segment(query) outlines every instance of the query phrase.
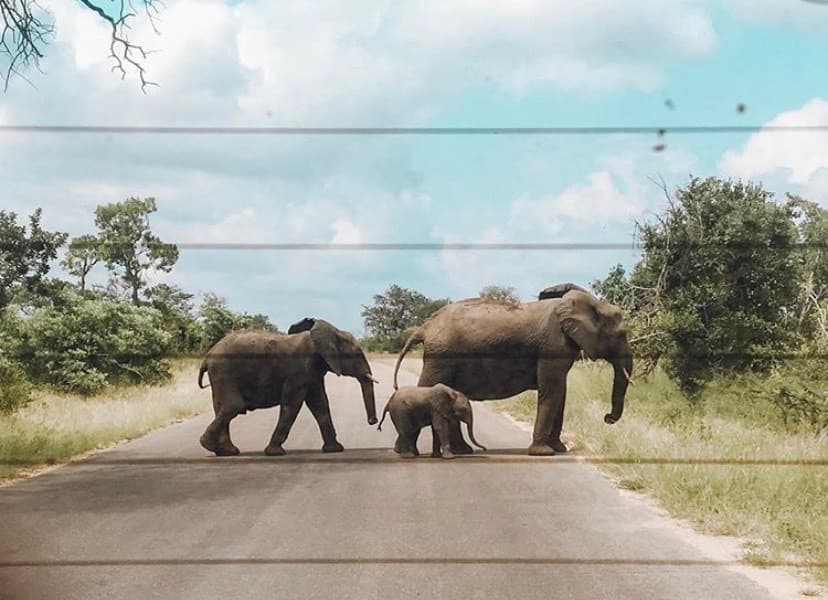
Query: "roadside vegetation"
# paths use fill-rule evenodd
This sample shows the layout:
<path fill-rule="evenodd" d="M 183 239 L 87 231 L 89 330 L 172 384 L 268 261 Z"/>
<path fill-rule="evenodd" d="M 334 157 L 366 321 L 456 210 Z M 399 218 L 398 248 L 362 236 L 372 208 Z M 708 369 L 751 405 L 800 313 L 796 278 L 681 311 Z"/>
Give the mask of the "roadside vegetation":
<path fill-rule="evenodd" d="M 748 374 L 711 383 L 691 401 L 660 367 L 630 390 L 625 417 L 615 426 L 606 426 L 601 418 L 607 408 L 613 371 L 604 365 L 580 363 L 570 373 L 563 439 L 573 449 L 573 455 L 622 460 L 617 463 L 600 463 L 596 466 L 613 477 L 621 488 L 648 493 L 675 517 L 686 519 L 706 533 L 744 537 L 747 541 L 744 551 L 746 560 L 758 564 L 769 561 L 804 561 L 828 564 L 828 478 L 825 465 L 828 460 L 828 435 L 805 419 L 793 418 L 780 402 L 779 393 L 800 379 L 802 373 L 784 367 L 762 376 Z M 512 399 L 493 403 L 496 408 L 530 424 L 535 420 L 536 394 L 530 391 Z M 767 465 L 743 463 L 762 460 L 794 463 L 798 461 L 823 461 L 823 465 Z M 814 574 L 824 583 L 828 583 L 828 568 L 819 568 Z M 647 459 L 664 459 L 664 464 L 635 463 Z M 669 459 L 686 460 L 689 464 L 669 463 Z M 723 464 L 705 464 L 704 460 L 727 461 Z"/>
<path fill-rule="evenodd" d="M 150 216 L 157 210 L 154 198 L 133 198 L 97 207 L 93 218 L 96 231 L 70 240 L 65 233 L 43 230 L 39 208 L 22 224 L 14 212 L 0 211 L 0 478 L 15 472 L 22 466 L 63 460 L 77 453 L 137 435 L 209 404 L 197 404 L 193 374 L 198 369 L 184 359 L 200 355 L 229 331 L 250 328 L 277 330 L 267 316 L 233 312 L 222 298 L 207 293 L 196 307 L 194 295 L 169 284 L 150 285 L 151 274 L 171 272 L 178 259 L 178 248 L 159 239 L 150 228 Z M 50 276 L 52 264 L 59 258 L 70 280 Z M 189 376 L 179 382 L 189 364 Z"/>
<path fill-rule="evenodd" d="M 171 368 L 170 382 L 163 386 L 147 385 L 111 387 L 92 397 L 63 393 L 41 388 L 35 390 L 30 401 L 23 407 L 13 413 L 0 415 L 0 481 L 12 478 L 37 467 L 66 461 L 74 456 L 93 450 L 109 446 L 119 441 L 138 437 L 152 430 L 210 409 L 210 395 L 194 385 L 197 360 L 175 360 Z"/>

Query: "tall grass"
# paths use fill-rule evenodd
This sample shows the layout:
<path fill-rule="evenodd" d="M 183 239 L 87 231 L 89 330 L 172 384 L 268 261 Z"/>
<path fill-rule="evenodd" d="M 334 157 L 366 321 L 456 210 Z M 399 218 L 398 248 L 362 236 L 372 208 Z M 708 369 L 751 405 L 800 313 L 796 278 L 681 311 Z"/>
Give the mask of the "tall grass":
<path fill-rule="evenodd" d="M 118 441 L 137 437 L 166 424 L 210 409 L 210 396 L 198 388 L 195 382 L 198 365 L 196 360 L 181 360 L 174 366 L 172 382 L 163 386 L 141 386 L 110 389 L 99 395 L 89 398 L 40 390 L 36 391 L 32 402 L 11 415 L 0 416 L 0 480 L 11 478 L 32 467 L 64 461 L 79 454 L 113 444 Z"/>
<path fill-rule="evenodd" d="M 727 464 L 601 464 L 624 488 L 649 492 L 674 516 L 691 521 L 705 532 L 746 537 L 745 558 L 754 562 L 799 559 L 828 564 L 828 466 L 750 465 L 739 461 L 762 459 L 791 461 L 828 460 L 828 436 L 807 424 L 785 422 L 774 399 L 763 392 L 762 379 L 755 376 L 739 377 L 709 385 L 698 398 L 690 402 L 660 371 L 630 389 L 623 419 L 617 425 L 606 426 L 601 418 L 609 408 L 612 371 L 597 364 L 578 364 L 570 373 L 563 435 L 584 454 L 625 459 L 659 458 L 732 460 Z M 529 393 L 494 404 L 520 420 L 534 421 L 537 394 Z M 816 576 L 828 583 L 828 568 L 818 568 Z"/>

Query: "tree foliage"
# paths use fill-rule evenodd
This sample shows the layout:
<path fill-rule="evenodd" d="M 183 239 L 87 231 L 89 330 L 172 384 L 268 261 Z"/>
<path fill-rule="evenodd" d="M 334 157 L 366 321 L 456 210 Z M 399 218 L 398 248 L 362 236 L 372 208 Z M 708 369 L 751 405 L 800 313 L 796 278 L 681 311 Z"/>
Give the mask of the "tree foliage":
<path fill-rule="evenodd" d="M 480 298 L 503 304 L 514 305 L 520 304 L 520 298 L 517 296 L 513 287 L 509 287 L 493 285 L 483 287 L 479 294 Z"/>
<path fill-rule="evenodd" d="M 416 291 L 393 284 L 384 293 L 373 295 L 373 306 L 363 306 L 362 315 L 366 334 L 371 338 L 372 346 L 379 350 L 396 351 L 402 347 L 408 330 L 419 325 L 440 308 L 449 303 L 449 299 L 431 299 Z"/>
<path fill-rule="evenodd" d="M 77 292 L 67 292 L 61 308 L 52 307 L 41 309 L 24 322 L 19 355 L 32 381 L 53 386 L 58 389 L 88 395 L 98 392 L 107 385 L 124 382 L 135 383 L 160 383 L 169 377 L 168 364 L 162 359 L 169 353 L 171 336 L 165 329 L 161 313 L 152 307 L 134 306 L 118 299 L 81 297 Z"/>
<path fill-rule="evenodd" d="M 205 297 L 199 309 L 199 314 L 201 326 L 201 348 L 206 350 L 231 331 L 247 329 L 257 329 L 271 331 L 279 331 L 266 315 L 258 314 L 251 315 L 247 313 L 234 313 L 227 305 L 226 300 L 210 292 Z"/>
<path fill-rule="evenodd" d="M 131 300 L 136 306 L 140 304 L 140 291 L 145 285 L 146 274 L 155 271 L 169 272 L 177 261 L 179 254 L 176 245 L 163 243 L 150 229 L 149 215 L 157 210 L 155 198 L 129 198 L 125 201 L 99 206 L 95 212 L 95 223 L 99 230 L 95 245 L 101 258 L 107 267 L 130 292 Z"/>
<path fill-rule="evenodd" d="M 671 198 L 667 209 L 653 222 L 637 225 L 644 255 L 629 276 L 617 265 L 604 280 L 592 284 L 597 293 L 632 313 L 634 348 L 637 355 L 646 354 L 667 357 L 667 369 L 686 390 L 693 391 L 718 373 L 767 369 L 775 356 L 798 343 L 790 328 L 791 316 L 795 314 L 802 270 L 792 208 L 774 203 L 772 194 L 755 185 L 720 180 L 694 178 Z"/>
<path fill-rule="evenodd" d="M 50 268 L 51 261 L 55 259 L 59 248 L 64 244 L 67 237 L 65 233 L 45 231 L 41 225 L 41 210 L 37 209 L 29 218 L 28 232 L 25 226 L 17 223 L 17 216 L 15 212 L 0 211 L 0 310 L 9 304 L 16 289 L 31 293 L 39 293 L 39 287 Z"/>
<path fill-rule="evenodd" d="M 812 340 L 819 351 L 828 350 L 828 212 L 815 203 L 796 196 L 789 195 L 787 205 L 793 214 L 801 248 L 800 254 L 802 274 L 799 297 L 798 323 L 801 334 Z"/>
<path fill-rule="evenodd" d="M 86 281 L 89 274 L 94 267 L 101 260 L 101 253 L 98 240 L 94 235 L 81 235 L 71 240 L 66 253 L 61 263 L 68 273 L 78 278 L 78 282 L 81 292 L 86 291 Z"/>

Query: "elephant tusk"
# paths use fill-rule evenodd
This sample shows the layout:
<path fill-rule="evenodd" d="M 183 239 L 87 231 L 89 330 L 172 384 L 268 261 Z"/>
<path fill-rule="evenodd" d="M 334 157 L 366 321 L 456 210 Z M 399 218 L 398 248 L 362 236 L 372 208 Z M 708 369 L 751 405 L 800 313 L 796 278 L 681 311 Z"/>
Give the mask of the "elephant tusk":
<path fill-rule="evenodd" d="M 634 386 L 635 384 L 632 378 L 630 373 L 625 369 L 622 369 L 623 372 L 630 386 Z"/>
<path fill-rule="evenodd" d="M 375 384 L 379 384 L 380 382 L 380 381 L 371 376 L 372 377 L 369 377 L 371 381 Z"/>

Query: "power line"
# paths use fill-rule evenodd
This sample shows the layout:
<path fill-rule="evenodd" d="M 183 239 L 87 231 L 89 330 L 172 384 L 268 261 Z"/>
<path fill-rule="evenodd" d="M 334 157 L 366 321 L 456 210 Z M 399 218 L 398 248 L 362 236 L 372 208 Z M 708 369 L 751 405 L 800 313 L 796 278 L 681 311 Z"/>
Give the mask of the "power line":
<path fill-rule="evenodd" d="M 0 132 L 42 134 L 149 134 L 172 135 L 273 135 L 334 136 L 368 135 L 372 136 L 485 135 L 562 135 L 667 134 L 774 133 L 828 133 L 828 125 L 723 125 L 701 126 L 590 126 L 568 127 L 231 127 L 120 126 L 52 125 L 0 125 Z"/>

